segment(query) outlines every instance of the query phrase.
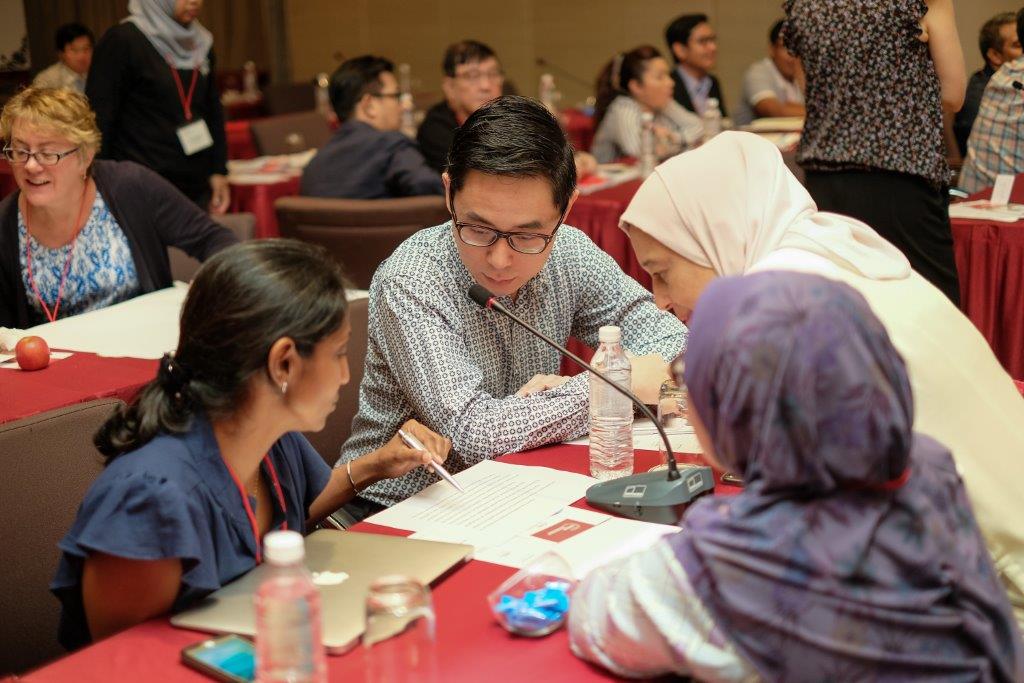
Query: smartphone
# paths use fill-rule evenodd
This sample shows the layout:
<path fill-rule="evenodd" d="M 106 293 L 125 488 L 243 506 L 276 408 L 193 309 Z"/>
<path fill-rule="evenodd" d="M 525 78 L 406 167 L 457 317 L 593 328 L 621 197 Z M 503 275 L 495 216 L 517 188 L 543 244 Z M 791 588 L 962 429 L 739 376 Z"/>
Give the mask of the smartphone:
<path fill-rule="evenodd" d="M 255 648 L 252 641 L 236 635 L 227 635 L 209 639 L 184 648 L 181 654 L 183 663 L 218 680 L 230 683 L 248 683 L 255 680 Z"/>

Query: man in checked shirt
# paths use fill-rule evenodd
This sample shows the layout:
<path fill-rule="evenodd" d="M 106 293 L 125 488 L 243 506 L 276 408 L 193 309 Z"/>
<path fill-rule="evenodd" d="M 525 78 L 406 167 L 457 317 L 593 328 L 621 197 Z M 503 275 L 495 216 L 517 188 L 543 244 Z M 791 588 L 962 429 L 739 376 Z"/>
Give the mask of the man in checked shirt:
<path fill-rule="evenodd" d="M 670 360 L 684 349 L 688 330 L 672 314 L 658 309 L 650 293 L 625 273 L 581 231 L 562 223 L 578 195 L 572 148 L 555 119 L 537 102 L 523 97 L 501 97 L 478 109 L 455 134 L 443 180 L 452 221 L 419 232 L 404 242 L 376 271 L 370 288 L 368 349 L 357 414 L 337 465 L 384 444 L 410 416 L 452 440 L 452 451 L 445 465 L 455 473 L 487 458 L 581 437 L 588 432 L 588 374 L 559 377 L 560 355 L 503 316 L 475 305 L 466 294 L 476 282 L 491 290 L 504 305 L 554 339 L 564 343 L 571 335 L 596 348 L 598 329 L 604 325 L 620 325 L 625 347 L 633 353 L 632 388 L 645 402 L 655 402 Z M 353 467 L 354 483 L 363 491 L 346 509 L 357 519 L 409 497 L 437 479 L 433 472 L 421 467 L 400 478 L 370 483 Z"/>

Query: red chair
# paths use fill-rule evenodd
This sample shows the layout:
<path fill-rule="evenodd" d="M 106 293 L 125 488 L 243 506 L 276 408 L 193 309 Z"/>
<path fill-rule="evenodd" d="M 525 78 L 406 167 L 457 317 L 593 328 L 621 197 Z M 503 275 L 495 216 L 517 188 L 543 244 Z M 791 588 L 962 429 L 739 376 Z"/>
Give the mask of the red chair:
<path fill-rule="evenodd" d="M 1014 380 L 1014 383 L 1019 391 L 1024 397 L 1024 381 Z"/>

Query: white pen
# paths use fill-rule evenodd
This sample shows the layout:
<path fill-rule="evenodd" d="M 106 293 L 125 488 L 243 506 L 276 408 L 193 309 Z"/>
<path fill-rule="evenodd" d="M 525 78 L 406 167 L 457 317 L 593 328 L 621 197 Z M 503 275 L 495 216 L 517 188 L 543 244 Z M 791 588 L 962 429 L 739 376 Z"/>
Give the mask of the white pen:
<path fill-rule="evenodd" d="M 442 465 L 431 458 L 430 465 L 434 468 L 435 472 L 460 492 L 464 492 L 464 488 L 460 485 Z M 429 452 L 423 444 L 413 435 L 399 428 L 398 433 L 402 441 L 409 447 L 416 450 L 425 451 Z"/>

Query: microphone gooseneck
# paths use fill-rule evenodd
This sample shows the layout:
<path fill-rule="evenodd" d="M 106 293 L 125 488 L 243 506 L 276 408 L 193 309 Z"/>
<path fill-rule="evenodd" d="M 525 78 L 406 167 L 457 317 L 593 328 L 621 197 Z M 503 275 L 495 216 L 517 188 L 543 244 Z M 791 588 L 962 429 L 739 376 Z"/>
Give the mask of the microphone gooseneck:
<path fill-rule="evenodd" d="M 500 303 L 492 293 L 480 284 L 474 284 L 468 291 L 469 297 L 481 307 L 496 311 L 506 316 L 555 349 L 561 354 L 599 378 L 635 404 L 646 417 L 650 418 L 660 435 L 666 449 L 668 470 L 667 475 L 669 481 L 680 479 L 680 475 L 673 451 L 666 433 L 655 416 L 646 405 L 630 391 L 620 386 L 573 353 L 547 336 L 537 329 L 517 316 Z"/>

